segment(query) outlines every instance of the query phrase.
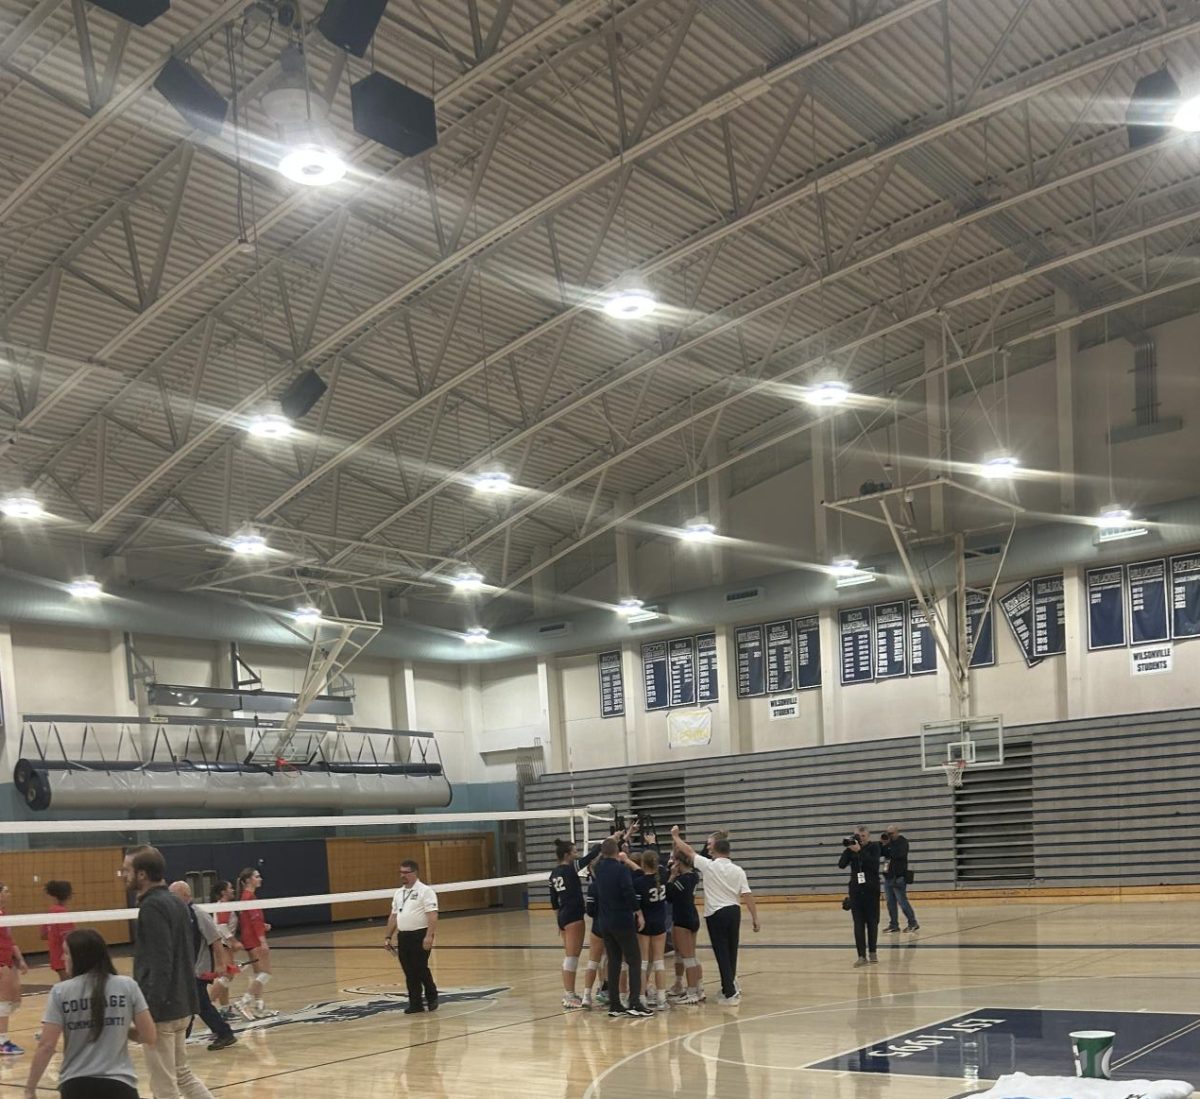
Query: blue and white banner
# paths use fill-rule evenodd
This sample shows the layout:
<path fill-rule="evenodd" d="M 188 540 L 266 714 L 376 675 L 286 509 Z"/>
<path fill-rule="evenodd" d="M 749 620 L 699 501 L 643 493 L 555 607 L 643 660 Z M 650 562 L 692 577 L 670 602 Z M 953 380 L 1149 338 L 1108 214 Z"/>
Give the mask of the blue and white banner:
<path fill-rule="evenodd" d="M 695 659 L 696 655 L 694 638 L 689 637 L 669 641 L 669 698 L 671 707 L 694 706 L 696 699 Z"/>
<path fill-rule="evenodd" d="M 1061 575 L 1037 578 L 1032 581 L 1033 625 L 1033 655 L 1038 658 L 1066 653 L 1065 602 L 1064 581 Z"/>
<path fill-rule="evenodd" d="M 979 591 L 968 591 L 965 598 L 966 634 L 970 656 L 969 667 L 975 668 L 992 666 L 996 663 L 993 625 L 994 619 L 987 595 Z"/>
<path fill-rule="evenodd" d="M 1088 610 L 1088 651 L 1095 651 L 1126 646 L 1125 615 L 1125 571 L 1123 565 L 1087 570 L 1086 583 Z"/>
<path fill-rule="evenodd" d="M 1130 621 L 1130 641 L 1132 645 L 1169 640 L 1171 635 L 1167 598 L 1167 564 L 1165 559 L 1160 559 L 1127 565 Z"/>
<path fill-rule="evenodd" d="M 623 716 L 625 712 L 623 678 L 622 653 L 618 650 L 600 654 L 598 658 L 598 666 L 600 693 L 600 713 L 602 718 L 614 718 Z"/>
<path fill-rule="evenodd" d="M 718 664 L 716 633 L 706 633 L 696 637 L 697 661 L 696 677 L 697 691 L 697 702 L 702 705 L 716 703 L 719 699 Z"/>
<path fill-rule="evenodd" d="M 1027 581 L 998 599 L 998 603 L 1027 665 L 1031 667 L 1041 663 L 1041 658 L 1034 655 L 1032 585 Z"/>
<path fill-rule="evenodd" d="M 907 674 L 906 636 L 907 632 L 906 605 L 903 601 L 874 606 L 874 618 L 875 678 L 882 679 L 901 677 Z"/>
<path fill-rule="evenodd" d="M 766 689 L 768 694 L 773 694 L 792 691 L 795 685 L 794 650 L 793 626 L 791 619 L 766 624 Z"/>
<path fill-rule="evenodd" d="M 1200 636 L 1200 552 L 1171 557 L 1172 626 L 1174 638 L 1179 639 Z"/>
<path fill-rule="evenodd" d="M 841 665 L 841 684 L 848 685 L 873 681 L 873 636 L 871 607 L 864 607 L 839 611 L 839 626 Z"/>
<path fill-rule="evenodd" d="M 909 674 L 914 676 L 935 674 L 938 666 L 938 655 L 932 627 L 928 620 L 922 604 L 916 600 L 910 600 L 908 604 L 909 638 Z"/>
<path fill-rule="evenodd" d="M 819 616 L 813 615 L 795 620 L 797 688 L 801 690 L 813 689 L 821 687 L 821 650 Z"/>
<path fill-rule="evenodd" d="M 645 706 L 646 711 L 666 710 L 669 706 L 668 647 L 666 642 L 649 642 L 642 645 L 641 651 L 643 671 Z"/>
<path fill-rule="evenodd" d="M 764 651 L 764 631 L 761 625 L 738 628 L 735 632 L 735 647 L 737 667 L 737 694 L 739 698 L 757 697 L 765 694 Z"/>

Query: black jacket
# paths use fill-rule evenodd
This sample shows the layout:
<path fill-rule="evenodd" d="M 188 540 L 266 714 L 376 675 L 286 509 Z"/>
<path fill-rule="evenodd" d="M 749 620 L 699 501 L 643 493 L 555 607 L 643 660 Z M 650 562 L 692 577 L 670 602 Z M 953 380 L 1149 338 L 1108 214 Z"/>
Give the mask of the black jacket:
<path fill-rule="evenodd" d="M 849 867 L 850 871 L 849 882 L 849 889 L 852 894 L 858 891 L 872 891 L 877 895 L 880 890 L 880 845 L 876 842 L 870 841 L 856 853 L 844 847 L 838 866 L 843 869 Z M 861 872 L 865 877 L 865 882 L 859 883 L 857 875 Z"/>
<path fill-rule="evenodd" d="M 153 887 L 139 898 L 133 965 L 133 976 L 145 996 L 152 1018 L 157 1022 L 189 1018 L 197 1013 L 198 1007 L 191 922 L 187 907 L 169 891 L 165 884 Z"/>
<path fill-rule="evenodd" d="M 885 879 L 892 880 L 898 878 L 908 879 L 909 873 L 908 869 L 909 841 L 903 835 L 895 835 L 888 843 L 881 845 L 881 854 L 884 859 L 889 860 L 889 865 L 883 875 Z"/>
<path fill-rule="evenodd" d="M 631 872 L 628 867 L 614 859 L 601 857 L 593 863 L 591 873 L 596 890 L 598 919 L 605 932 L 636 929 L 636 914 L 640 907 L 639 898 L 634 888 Z"/>

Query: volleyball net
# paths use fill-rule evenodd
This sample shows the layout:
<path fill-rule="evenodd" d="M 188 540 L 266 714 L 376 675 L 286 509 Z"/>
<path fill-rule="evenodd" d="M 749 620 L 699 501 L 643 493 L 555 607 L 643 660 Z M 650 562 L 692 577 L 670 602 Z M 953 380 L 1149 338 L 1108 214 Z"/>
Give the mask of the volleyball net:
<path fill-rule="evenodd" d="M 252 909 L 271 911 L 389 901 L 399 884 L 397 870 L 414 846 L 425 845 L 435 852 L 452 851 L 454 844 L 477 840 L 480 851 L 493 849 L 492 869 L 500 858 L 493 845 L 482 843 L 504 825 L 561 822 L 567 835 L 583 849 L 609 831 L 614 807 L 597 803 L 585 807 L 503 812 L 374 814 L 328 816 L 73 820 L 0 822 L 0 836 L 39 837 L 37 847 L 0 853 L 0 878 L 13 890 L 18 910 L 40 902 L 46 881 L 57 879 L 71 881 L 75 894 L 70 912 L 14 911 L 0 915 L 0 927 L 25 928 L 70 923 L 80 926 L 137 920 L 139 909 L 131 906 L 85 907 L 101 896 L 125 896 L 119 868 L 125 852 L 145 844 L 161 849 L 167 861 L 165 881 L 192 881 L 201 873 L 211 879 L 232 880 L 237 870 L 220 873 L 218 868 L 187 863 L 210 861 L 193 853 L 207 845 L 218 854 L 226 847 L 235 848 L 250 868 L 262 867 L 269 891 L 251 901 L 210 902 L 207 896 L 195 895 L 196 906 L 214 914 Z M 359 875 L 372 878 L 371 887 L 304 894 L 288 893 L 288 872 L 273 869 L 271 854 L 292 837 L 308 840 L 314 852 L 329 844 L 327 875 L 349 855 L 358 856 Z M 421 876 L 441 894 L 459 894 L 546 883 L 549 865 L 535 873 L 511 874 L 444 881 L 437 867 L 422 865 Z M 244 833 L 269 832 L 273 838 L 243 838 Z M 246 861 L 245 852 L 257 848 L 263 855 Z M 71 879 L 87 865 L 84 884 Z M 172 845 L 173 837 L 186 837 L 186 848 Z M 464 837 L 453 829 L 477 829 Z M 368 830 L 368 834 L 345 835 L 357 829 Z"/>

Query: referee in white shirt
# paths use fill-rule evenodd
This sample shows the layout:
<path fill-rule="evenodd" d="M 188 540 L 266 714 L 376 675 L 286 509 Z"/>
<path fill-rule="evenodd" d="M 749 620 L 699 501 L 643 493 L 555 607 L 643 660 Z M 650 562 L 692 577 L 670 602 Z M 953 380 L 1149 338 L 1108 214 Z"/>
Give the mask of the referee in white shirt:
<path fill-rule="evenodd" d="M 740 992 L 737 987 L 736 978 L 741 915 L 741 904 L 745 903 L 751 914 L 754 933 L 760 930 L 756 904 L 743 869 L 731 861 L 729 841 L 723 837 L 711 843 L 712 858 L 697 854 L 680 836 L 677 825 L 671 832 L 675 848 L 690 858 L 701 877 L 704 892 L 705 920 L 721 978 L 721 993 L 717 1003 L 733 1005 L 740 1002 Z"/>
<path fill-rule="evenodd" d="M 434 943 L 438 919 L 438 900 L 435 890 L 419 880 L 419 864 L 413 860 L 403 860 L 400 865 L 401 887 L 395 891 L 386 932 L 385 946 L 390 951 L 397 953 L 406 978 L 409 1004 L 404 1013 L 413 1014 L 437 1010 L 438 992 L 429 967 L 429 959 Z"/>

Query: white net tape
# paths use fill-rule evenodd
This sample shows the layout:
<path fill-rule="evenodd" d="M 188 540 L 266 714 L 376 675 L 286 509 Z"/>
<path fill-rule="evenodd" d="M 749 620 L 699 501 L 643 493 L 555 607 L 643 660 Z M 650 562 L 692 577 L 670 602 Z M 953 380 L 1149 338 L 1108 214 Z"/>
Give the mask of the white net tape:
<path fill-rule="evenodd" d="M 588 807 L 520 812 L 413 814 L 318 817 L 277 817 L 139 820 L 0 822 L 0 835 L 108 833 L 225 831 L 245 829 L 340 828 L 422 824 L 495 823 L 507 821 L 560 820 L 570 824 L 573 836 L 577 824 L 582 832 L 580 843 L 588 843 L 588 825 L 600 819 L 611 819 L 612 806 L 594 805 Z M 200 904 L 196 905 L 212 913 L 278 909 L 392 899 L 395 887 L 378 889 L 302 896 Z M 41 926 L 64 923 L 84 924 L 136 920 L 140 911 L 136 907 L 104 910 L 0 915 L 0 927 Z M 448 883 L 432 883 L 437 892 L 443 893 L 545 882 L 546 873 L 531 874 Z"/>

